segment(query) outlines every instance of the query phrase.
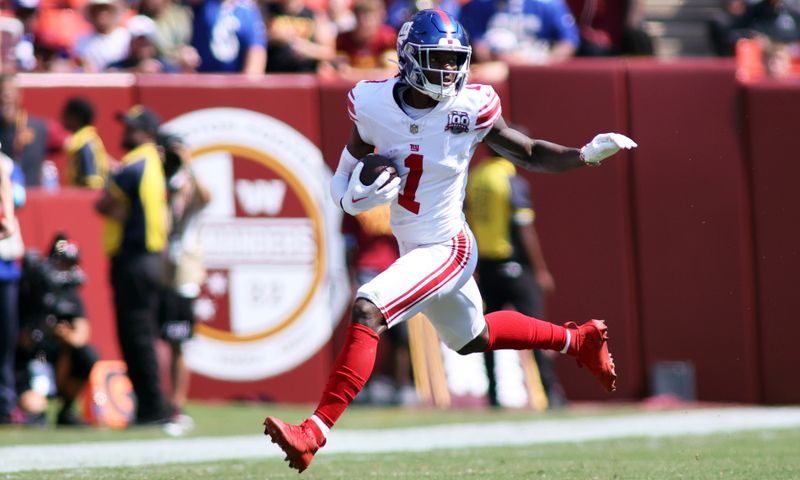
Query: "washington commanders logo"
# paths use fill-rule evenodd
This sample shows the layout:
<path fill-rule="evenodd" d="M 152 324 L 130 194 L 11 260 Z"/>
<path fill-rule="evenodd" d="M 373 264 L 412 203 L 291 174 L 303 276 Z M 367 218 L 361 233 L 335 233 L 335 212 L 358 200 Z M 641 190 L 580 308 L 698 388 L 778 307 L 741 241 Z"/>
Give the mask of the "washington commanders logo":
<path fill-rule="evenodd" d="M 470 120 L 468 113 L 461 111 L 454 111 L 449 111 L 448 118 L 448 122 L 445 128 L 445 131 L 450 131 L 455 134 L 458 134 L 467 132 Z"/>
<path fill-rule="evenodd" d="M 287 371 L 307 360 L 327 342 L 349 299 L 349 287 L 342 252 L 342 240 L 338 228 L 342 215 L 328 199 L 328 189 L 331 173 L 323 161 L 320 151 L 303 135 L 279 120 L 246 109 L 215 108 L 190 112 L 169 122 L 164 127 L 183 137 L 193 154 L 192 169 L 211 191 L 212 200 L 186 232 L 185 241 L 195 241 L 202 253 L 208 275 L 195 305 L 196 335 L 186 346 L 186 361 L 192 370 L 212 378 L 246 381 L 263 379 Z"/>

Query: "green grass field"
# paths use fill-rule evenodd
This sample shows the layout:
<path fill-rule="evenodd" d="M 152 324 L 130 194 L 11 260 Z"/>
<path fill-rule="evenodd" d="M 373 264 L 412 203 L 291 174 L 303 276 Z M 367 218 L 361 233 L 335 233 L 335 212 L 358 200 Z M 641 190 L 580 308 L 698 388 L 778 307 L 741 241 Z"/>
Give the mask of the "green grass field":
<path fill-rule="evenodd" d="M 446 410 L 352 406 L 337 424 L 337 428 L 349 429 L 373 429 L 473 422 L 489 422 L 523 420 L 547 420 L 585 416 L 616 415 L 637 411 L 634 407 L 597 408 L 593 407 L 573 408 L 541 414 L 525 410 Z M 262 421 L 268 415 L 275 415 L 287 421 L 301 421 L 313 410 L 313 406 L 262 405 L 245 403 L 225 403 L 215 404 L 195 403 L 188 406 L 187 413 L 195 419 L 196 427 L 187 437 L 239 435 L 257 433 L 263 433 Z M 138 428 L 123 430 L 34 428 L 0 427 L 0 447 L 25 444 L 44 444 L 162 438 L 166 437 L 159 428 Z"/>
<path fill-rule="evenodd" d="M 800 432 L 796 429 L 776 430 L 652 439 L 646 438 L 510 447 L 476 448 L 415 453 L 318 455 L 310 469 L 299 477 L 303 479 L 591 479 L 739 479 L 743 480 L 800 479 Z M 276 458 L 222 462 L 50 471 L 35 471 L 0 474 L 0 479 L 40 480 L 75 479 L 270 479 L 298 478 L 297 474 Z M 488 422 L 516 420 L 551 420 L 555 418 L 631 414 L 633 408 L 618 408 L 601 410 L 571 409 L 562 412 L 542 414 L 520 411 L 452 411 L 352 408 L 337 428 L 377 428 L 464 422 Z M 267 413 L 280 415 L 290 420 L 296 420 L 307 414 L 309 408 L 239 405 L 193 405 L 189 411 L 195 418 L 198 427 L 190 436 L 232 435 L 260 432 L 260 419 Z M 133 429 L 124 431 L 0 429 L 0 446 L 153 438 L 165 438 L 164 434 L 158 429 Z"/>

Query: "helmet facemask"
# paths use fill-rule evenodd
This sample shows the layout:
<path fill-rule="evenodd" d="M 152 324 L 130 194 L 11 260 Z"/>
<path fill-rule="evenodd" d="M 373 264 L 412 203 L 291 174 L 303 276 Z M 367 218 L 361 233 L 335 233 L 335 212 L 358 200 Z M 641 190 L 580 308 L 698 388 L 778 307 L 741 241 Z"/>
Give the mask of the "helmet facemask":
<path fill-rule="evenodd" d="M 471 47 L 458 44 L 460 42 L 442 38 L 439 45 L 422 45 L 409 42 L 404 46 L 403 54 L 405 79 L 412 87 L 438 101 L 457 95 L 466 83 L 468 75 L 471 55 Z M 456 58 L 456 68 L 453 70 L 431 67 L 431 55 L 434 53 L 454 54 Z M 454 80 L 445 86 L 445 77 L 454 76 Z"/>

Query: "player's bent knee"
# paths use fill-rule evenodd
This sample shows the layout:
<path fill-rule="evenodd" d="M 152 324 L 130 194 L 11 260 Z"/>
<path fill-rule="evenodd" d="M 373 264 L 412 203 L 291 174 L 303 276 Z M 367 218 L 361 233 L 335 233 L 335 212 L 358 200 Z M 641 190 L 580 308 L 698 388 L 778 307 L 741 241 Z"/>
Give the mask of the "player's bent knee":
<path fill-rule="evenodd" d="M 368 300 L 364 298 L 358 298 L 354 303 L 351 312 L 351 321 L 356 324 L 360 324 L 366 326 L 378 334 L 382 333 L 388 328 L 385 320 L 378 307 Z"/>

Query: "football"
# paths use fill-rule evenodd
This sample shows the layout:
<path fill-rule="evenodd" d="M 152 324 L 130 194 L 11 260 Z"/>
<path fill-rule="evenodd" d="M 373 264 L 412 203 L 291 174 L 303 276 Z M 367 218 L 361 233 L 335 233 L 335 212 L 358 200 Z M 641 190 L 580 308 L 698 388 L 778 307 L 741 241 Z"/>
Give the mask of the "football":
<path fill-rule="evenodd" d="M 389 158 L 378 154 L 368 154 L 360 160 L 364 163 L 364 166 L 359 177 L 362 184 L 367 185 L 371 185 L 384 170 L 388 170 L 390 172 L 390 176 L 386 183 L 397 177 L 398 173 L 393 161 Z"/>

